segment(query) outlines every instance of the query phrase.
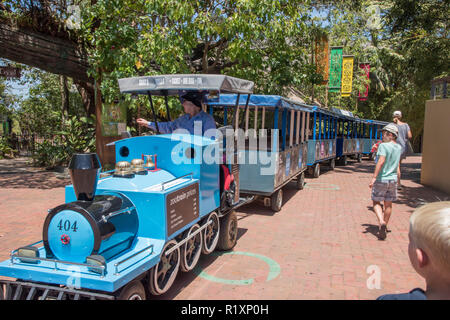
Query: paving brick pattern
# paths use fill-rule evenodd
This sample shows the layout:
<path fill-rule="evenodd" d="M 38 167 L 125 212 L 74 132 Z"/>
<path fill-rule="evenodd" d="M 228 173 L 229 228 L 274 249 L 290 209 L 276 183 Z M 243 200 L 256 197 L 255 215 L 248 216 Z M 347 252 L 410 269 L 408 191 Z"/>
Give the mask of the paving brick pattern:
<path fill-rule="evenodd" d="M 449 195 L 419 184 L 421 157 L 415 156 L 407 159 L 403 166 L 404 189 L 400 191 L 398 201 L 394 204 L 387 239 L 381 242 L 376 235 L 378 228 L 377 220 L 371 206 L 369 183 L 374 167 L 373 162 L 365 161 L 361 163 L 351 162 L 348 166 L 329 171 L 324 165 L 320 178 L 306 178 L 306 189 L 297 192 L 293 183 L 284 187 L 284 208 L 275 214 L 261 203 L 255 202 L 238 210 L 239 225 L 238 242 L 232 253 L 216 253 L 201 257 L 198 267 L 192 272 L 179 274 L 171 290 L 166 294 L 154 299 L 225 299 L 237 300 L 256 299 L 374 299 L 382 294 L 406 292 L 415 287 L 424 287 L 424 280 L 415 273 L 408 260 L 408 218 L 415 208 L 423 203 L 450 199 Z M 8 259 L 10 250 L 42 238 L 42 226 L 48 209 L 64 202 L 64 186 L 69 180 L 57 178 L 53 172 L 19 173 L 2 173 L 0 169 L 0 260 Z"/>

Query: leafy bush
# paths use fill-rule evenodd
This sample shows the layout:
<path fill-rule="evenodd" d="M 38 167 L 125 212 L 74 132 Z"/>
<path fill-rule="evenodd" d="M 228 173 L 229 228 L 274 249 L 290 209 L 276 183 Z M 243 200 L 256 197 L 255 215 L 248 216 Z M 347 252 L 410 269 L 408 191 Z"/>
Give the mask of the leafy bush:
<path fill-rule="evenodd" d="M 47 166 L 52 167 L 60 164 L 61 160 L 60 156 L 64 153 L 62 146 L 54 145 L 52 141 L 45 140 L 41 143 L 37 143 L 34 152 L 32 156 L 33 162 L 36 166 Z"/>
<path fill-rule="evenodd" d="M 56 132 L 53 141 L 45 140 L 43 143 L 37 144 L 35 151 L 32 157 L 35 164 L 39 166 L 43 166 L 52 167 L 60 165 L 67 165 L 74 153 L 95 152 L 95 136 L 94 121 L 92 118 L 72 116 L 64 122 L 64 130 Z"/>
<path fill-rule="evenodd" d="M 9 144 L 6 138 L 0 137 L 0 159 L 7 158 L 13 158 L 15 153 L 18 152 L 12 148 Z"/>

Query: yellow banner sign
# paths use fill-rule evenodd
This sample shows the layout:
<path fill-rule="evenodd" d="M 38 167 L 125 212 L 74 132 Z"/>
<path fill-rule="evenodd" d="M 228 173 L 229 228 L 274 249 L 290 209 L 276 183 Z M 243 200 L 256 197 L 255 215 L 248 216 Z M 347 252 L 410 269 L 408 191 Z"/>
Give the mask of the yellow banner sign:
<path fill-rule="evenodd" d="M 343 56 L 342 72 L 341 91 L 341 96 L 345 97 L 350 95 L 352 91 L 352 87 L 353 69 L 354 56 Z"/>

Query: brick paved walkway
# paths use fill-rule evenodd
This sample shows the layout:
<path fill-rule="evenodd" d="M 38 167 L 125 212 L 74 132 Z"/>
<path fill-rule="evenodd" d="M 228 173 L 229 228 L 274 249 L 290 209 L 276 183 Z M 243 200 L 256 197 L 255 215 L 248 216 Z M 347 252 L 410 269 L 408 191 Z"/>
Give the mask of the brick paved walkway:
<path fill-rule="evenodd" d="M 450 196 L 419 184 L 421 157 L 409 157 L 404 165 L 403 183 L 405 187 L 399 194 L 399 199 L 394 205 L 387 239 L 383 242 L 376 239 L 377 221 L 371 207 L 369 181 L 374 168 L 373 162 L 351 163 L 346 167 L 338 167 L 332 172 L 323 167 L 321 176 L 317 179 L 307 179 L 306 189 L 296 192 L 294 184 L 284 187 L 285 202 L 281 212 L 274 214 L 260 203 L 253 203 L 239 210 L 239 240 L 233 252 L 203 256 L 195 272 L 179 274 L 172 289 L 166 294 L 155 299 L 374 299 L 382 294 L 404 292 L 416 287 L 424 287 L 424 282 L 414 271 L 409 262 L 407 251 L 408 243 L 408 219 L 414 208 L 422 203 L 450 199 Z M 0 161 L 0 260 L 7 260 L 10 250 L 41 239 L 42 225 L 48 208 L 56 206 L 64 201 L 64 186 L 69 181 L 57 178 L 53 172 L 19 173 L 2 173 Z M 379 271 L 381 289 L 368 289 L 367 284 L 373 270 Z"/>

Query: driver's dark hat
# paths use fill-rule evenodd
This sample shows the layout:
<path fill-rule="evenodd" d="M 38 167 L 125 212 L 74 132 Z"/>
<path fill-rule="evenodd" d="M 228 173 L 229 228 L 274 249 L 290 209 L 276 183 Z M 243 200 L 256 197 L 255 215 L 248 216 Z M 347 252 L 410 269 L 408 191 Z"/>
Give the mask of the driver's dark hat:
<path fill-rule="evenodd" d="M 180 97 L 184 100 L 186 100 L 191 102 L 195 105 L 200 108 L 202 108 L 202 94 L 198 92 L 189 91 Z"/>

